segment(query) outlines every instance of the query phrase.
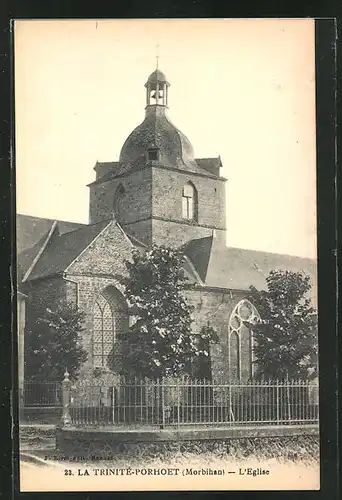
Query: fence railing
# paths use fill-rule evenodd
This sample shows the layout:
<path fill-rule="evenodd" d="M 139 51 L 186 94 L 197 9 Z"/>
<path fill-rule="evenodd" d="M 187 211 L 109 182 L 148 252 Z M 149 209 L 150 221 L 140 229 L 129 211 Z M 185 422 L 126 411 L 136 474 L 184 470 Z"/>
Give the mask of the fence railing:
<path fill-rule="evenodd" d="M 26 381 L 24 383 L 22 398 L 23 406 L 26 407 L 62 407 L 62 382 Z"/>
<path fill-rule="evenodd" d="M 63 382 L 65 389 L 64 422 L 79 426 L 111 425 L 165 427 L 169 426 L 228 425 L 289 425 L 318 423 L 318 386 L 306 381 L 292 381 L 288 382 L 270 381 L 251 382 L 235 384 L 226 384 L 210 381 L 179 379 L 170 379 L 156 380 L 140 379 L 128 380 L 121 377 L 111 383 L 95 382 L 79 383 L 72 387 L 68 380 Z"/>

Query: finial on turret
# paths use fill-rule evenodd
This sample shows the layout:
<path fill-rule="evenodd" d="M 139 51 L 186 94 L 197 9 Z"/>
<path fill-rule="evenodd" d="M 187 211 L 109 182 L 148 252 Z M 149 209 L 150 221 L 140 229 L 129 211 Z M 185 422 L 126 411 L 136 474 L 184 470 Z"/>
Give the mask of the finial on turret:
<path fill-rule="evenodd" d="M 159 44 L 157 44 L 156 47 L 156 68 L 158 71 L 159 65 Z"/>

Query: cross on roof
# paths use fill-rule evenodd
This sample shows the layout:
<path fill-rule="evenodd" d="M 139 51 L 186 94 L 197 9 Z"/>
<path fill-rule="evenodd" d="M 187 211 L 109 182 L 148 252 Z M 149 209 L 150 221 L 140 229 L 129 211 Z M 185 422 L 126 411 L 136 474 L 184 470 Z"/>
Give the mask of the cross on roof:
<path fill-rule="evenodd" d="M 157 44 L 156 47 L 156 66 L 158 70 L 159 58 L 159 44 Z"/>

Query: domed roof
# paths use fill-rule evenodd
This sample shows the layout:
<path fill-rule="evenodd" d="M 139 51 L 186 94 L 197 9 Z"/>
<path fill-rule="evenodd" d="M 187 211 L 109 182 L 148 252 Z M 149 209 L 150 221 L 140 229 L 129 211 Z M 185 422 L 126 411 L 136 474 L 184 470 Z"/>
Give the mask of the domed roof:
<path fill-rule="evenodd" d="M 158 81 L 159 82 L 168 82 L 168 81 L 164 73 L 158 69 L 157 69 L 152 73 L 151 73 L 147 81 L 147 83 L 154 83 Z"/>
<path fill-rule="evenodd" d="M 198 166 L 195 160 L 193 148 L 188 138 L 173 125 L 166 115 L 164 106 L 148 106 L 146 109 L 146 116 L 143 122 L 137 127 L 133 131 L 126 140 L 121 150 L 120 157 L 120 163 L 127 163 L 134 164 L 142 158 L 146 157 L 147 151 L 152 145 L 159 149 L 159 163 L 165 166 L 198 171 Z"/>

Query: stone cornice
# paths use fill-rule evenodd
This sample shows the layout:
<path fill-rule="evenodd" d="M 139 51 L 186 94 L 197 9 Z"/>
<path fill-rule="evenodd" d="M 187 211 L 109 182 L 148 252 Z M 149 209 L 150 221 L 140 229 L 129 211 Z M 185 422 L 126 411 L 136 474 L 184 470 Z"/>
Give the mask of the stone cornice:
<path fill-rule="evenodd" d="M 188 226 L 205 228 L 210 229 L 214 229 L 219 230 L 226 231 L 226 228 L 212 225 L 201 224 L 196 222 L 193 222 L 181 219 L 173 219 L 164 217 L 156 216 L 151 215 L 151 216 L 143 218 L 138 219 L 130 222 L 124 223 L 122 223 L 122 226 L 125 227 L 134 224 L 150 220 L 158 220 L 166 222 L 170 222 L 184 225 Z"/>
<path fill-rule="evenodd" d="M 104 180 L 99 179 L 92 182 L 87 185 L 89 187 L 93 185 L 103 184 L 111 181 L 115 179 L 123 178 L 135 172 L 143 170 L 147 168 L 153 168 L 172 171 L 184 174 L 185 175 L 190 175 L 203 178 L 208 178 L 221 181 L 222 182 L 226 182 L 227 178 L 219 176 L 212 175 L 208 173 L 203 173 L 195 172 L 190 170 L 186 170 L 174 167 L 170 167 L 158 164 L 157 162 L 150 161 L 144 165 L 135 167 L 120 174 L 120 173 Z"/>

